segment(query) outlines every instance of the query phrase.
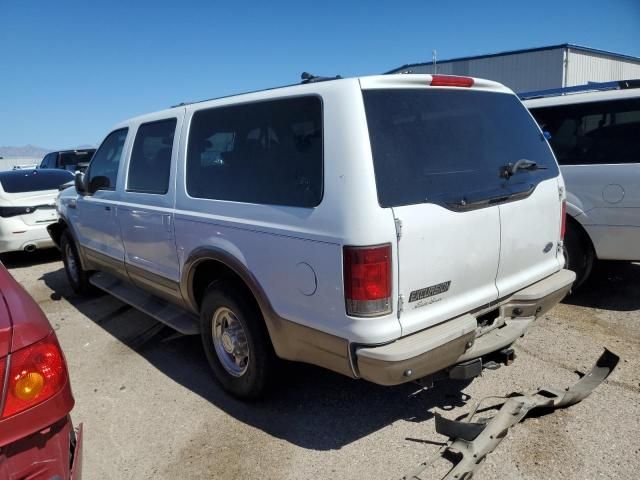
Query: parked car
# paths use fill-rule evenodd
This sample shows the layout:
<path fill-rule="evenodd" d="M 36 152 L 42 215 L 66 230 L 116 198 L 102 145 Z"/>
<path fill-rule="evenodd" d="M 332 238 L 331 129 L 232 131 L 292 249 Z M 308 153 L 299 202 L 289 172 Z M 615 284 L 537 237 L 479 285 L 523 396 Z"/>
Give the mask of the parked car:
<path fill-rule="evenodd" d="M 567 187 L 567 231 L 564 245 L 568 268 L 577 273 L 575 289 L 589 277 L 595 259 L 640 261 L 640 80 L 596 84 L 523 94 L 524 102 L 543 129 L 550 134 L 550 143 L 560 164 Z"/>
<path fill-rule="evenodd" d="M 68 170 L 73 172 L 78 171 L 84 171 L 88 165 L 96 149 L 78 149 L 76 150 L 72 150 L 56 151 L 46 154 L 39 166 L 39 168 L 43 169 L 47 168 Z"/>
<path fill-rule="evenodd" d="M 55 205 L 55 200 L 59 190 L 59 186 L 73 179 L 73 174 L 68 171 L 31 169 L 0 172 L 0 253 L 15 251 L 23 251 L 31 252 L 41 248 L 53 247 L 54 245 L 46 229 L 47 225 L 58 220 Z"/>
<path fill-rule="evenodd" d="M 82 469 L 82 424 L 75 430 L 69 414 L 74 404 L 66 363 L 55 333 L 47 319 L 36 303 L 0 263 L 0 479 L 11 479 L 43 478 L 52 479 L 80 479 Z"/>
<path fill-rule="evenodd" d="M 450 375 L 479 375 L 482 356 L 506 348 L 524 334 L 531 322 L 558 302 L 568 291 L 576 275 L 564 269 L 562 250 L 564 184 L 552 152 L 538 127 L 514 93 L 498 83 L 465 77 L 418 75 L 392 75 L 344 79 L 307 78 L 304 84 L 184 105 L 129 120 L 117 125 L 99 147 L 85 175 L 77 174 L 75 188 L 62 191 L 58 201 L 59 221 L 48 230 L 61 249 L 68 278 L 76 293 L 95 285 L 182 332 L 200 334 L 211 368 L 224 388 L 239 397 L 256 397 L 275 373 L 275 357 L 319 365 L 351 377 L 389 386 L 411 381 L 451 367 Z"/>

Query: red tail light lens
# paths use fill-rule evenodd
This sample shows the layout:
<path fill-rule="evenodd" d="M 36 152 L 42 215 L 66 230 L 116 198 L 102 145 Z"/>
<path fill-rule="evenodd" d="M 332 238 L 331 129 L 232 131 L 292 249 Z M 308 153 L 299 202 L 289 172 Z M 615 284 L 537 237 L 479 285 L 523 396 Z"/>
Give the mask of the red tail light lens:
<path fill-rule="evenodd" d="M 566 201 L 562 201 L 561 216 L 561 223 L 560 236 L 560 240 L 564 240 L 565 235 L 566 231 Z"/>
<path fill-rule="evenodd" d="M 474 79 L 470 77 L 455 76 L 449 75 L 432 75 L 431 86 L 442 86 L 465 87 L 472 87 L 474 84 Z"/>
<path fill-rule="evenodd" d="M 371 316 L 387 314 L 391 312 L 391 245 L 370 247 L 344 247 L 344 288 L 347 314 L 355 316 Z"/>
<path fill-rule="evenodd" d="M 60 391 L 64 386 L 67 380 L 67 371 L 65 361 L 54 333 L 52 333 L 42 340 L 30 346 L 17 351 L 11 354 L 4 410 L 1 414 L 3 418 L 14 415 L 46 400 Z"/>

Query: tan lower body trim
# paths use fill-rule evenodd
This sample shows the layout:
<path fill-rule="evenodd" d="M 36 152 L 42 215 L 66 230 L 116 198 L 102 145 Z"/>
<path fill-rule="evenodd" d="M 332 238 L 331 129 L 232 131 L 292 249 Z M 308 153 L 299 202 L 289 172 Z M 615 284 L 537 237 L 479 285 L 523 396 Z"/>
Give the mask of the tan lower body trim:
<path fill-rule="evenodd" d="M 277 317 L 272 316 L 265 318 L 274 349 L 278 357 L 289 360 L 313 364 L 356 379 L 351 365 L 348 340 L 335 336 Z"/>

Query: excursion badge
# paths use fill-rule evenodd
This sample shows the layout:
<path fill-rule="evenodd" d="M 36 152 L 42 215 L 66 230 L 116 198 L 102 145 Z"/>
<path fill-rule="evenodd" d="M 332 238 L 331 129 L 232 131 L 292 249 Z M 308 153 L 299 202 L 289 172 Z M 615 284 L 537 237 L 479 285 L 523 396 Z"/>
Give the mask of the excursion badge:
<path fill-rule="evenodd" d="M 410 294 L 409 303 L 425 299 L 426 298 L 441 294 L 449 290 L 450 285 L 452 281 L 448 281 L 441 283 L 421 289 L 413 291 Z"/>

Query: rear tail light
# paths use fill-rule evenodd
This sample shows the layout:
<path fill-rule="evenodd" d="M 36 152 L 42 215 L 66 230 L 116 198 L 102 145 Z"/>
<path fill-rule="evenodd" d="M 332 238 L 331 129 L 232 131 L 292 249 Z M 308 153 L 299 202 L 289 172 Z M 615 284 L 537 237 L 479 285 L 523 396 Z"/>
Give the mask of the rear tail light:
<path fill-rule="evenodd" d="M 561 214 L 561 219 L 560 240 L 564 240 L 565 235 L 566 231 L 566 201 L 562 201 Z"/>
<path fill-rule="evenodd" d="M 4 382 L 6 366 L 6 358 L 1 358 L 0 361 L 0 409 L 2 405 L 2 398 Z M 0 419 L 1 417 L 1 411 L 0 413 Z"/>
<path fill-rule="evenodd" d="M 391 312 L 391 245 L 368 247 L 344 247 L 343 255 L 344 267 L 344 289 L 347 315 L 356 316 L 373 316 L 386 314 Z"/>
<path fill-rule="evenodd" d="M 30 346 L 17 351 L 11 354 L 9 362 L 9 368 L 4 409 L 1 416 L 3 418 L 9 417 L 51 398 L 63 388 L 67 380 L 67 371 L 65 361 L 54 333 L 52 333 L 42 340 Z"/>
<path fill-rule="evenodd" d="M 470 77 L 457 76 L 447 75 L 432 75 L 431 86 L 441 86 L 464 87 L 472 87 L 474 84 L 474 79 Z"/>

